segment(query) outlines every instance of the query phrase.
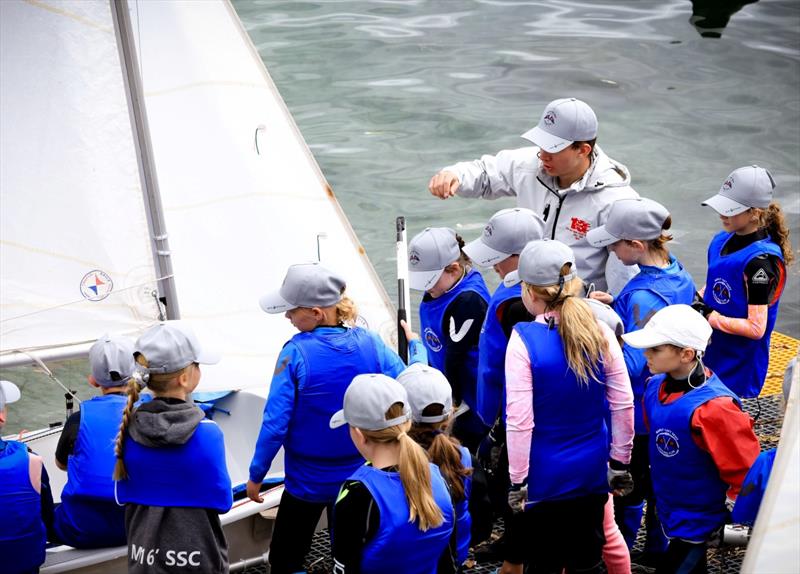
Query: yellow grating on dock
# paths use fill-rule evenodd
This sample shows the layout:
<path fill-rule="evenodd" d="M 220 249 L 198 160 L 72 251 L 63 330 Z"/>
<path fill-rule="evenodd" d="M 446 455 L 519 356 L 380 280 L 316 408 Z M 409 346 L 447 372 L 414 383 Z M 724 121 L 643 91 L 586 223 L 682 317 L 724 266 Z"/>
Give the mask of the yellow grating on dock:
<path fill-rule="evenodd" d="M 800 345 L 800 340 L 794 338 L 774 331 L 771 336 L 770 347 L 770 360 L 765 383 L 759 396 L 763 397 L 776 394 L 782 392 L 782 384 L 785 370 L 790 360 L 798 355 L 798 345 Z"/>

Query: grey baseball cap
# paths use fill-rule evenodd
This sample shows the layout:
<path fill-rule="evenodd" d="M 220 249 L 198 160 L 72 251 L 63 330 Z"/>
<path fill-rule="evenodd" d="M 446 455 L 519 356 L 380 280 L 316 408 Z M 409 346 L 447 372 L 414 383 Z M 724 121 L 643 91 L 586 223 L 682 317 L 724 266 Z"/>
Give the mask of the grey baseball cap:
<path fill-rule="evenodd" d="M 545 225 L 541 217 L 530 209 L 520 208 L 502 209 L 494 214 L 484 228 L 482 235 L 478 238 L 464 246 L 464 251 L 475 264 L 484 267 L 489 267 L 513 255 L 518 255 L 529 241 L 543 238 Z"/>
<path fill-rule="evenodd" d="M 364 430 L 380 430 L 406 422 L 411 418 L 408 396 L 404 387 L 394 379 L 382 374 L 361 374 L 353 378 L 344 395 L 343 409 L 336 412 L 330 419 L 330 428 L 337 428 L 345 424 Z M 403 414 L 393 419 L 386 419 L 386 413 L 394 403 L 403 403 Z"/>
<path fill-rule="evenodd" d="M 623 340 L 632 347 L 646 349 L 666 344 L 670 344 L 682 348 L 690 348 L 703 353 L 714 331 L 706 319 L 689 305 L 679 304 L 665 307 L 656 312 L 642 329 L 622 335 Z"/>
<path fill-rule="evenodd" d="M 454 230 L 444 227 L 429 227 L 413 237 L 408 247 L 409 287 L 414 290 L 427 291 L 436 283 L 446 267 L 460 258 L 461 252 Z"/>
<path fill-rule="evenodd" d="M 214 352 L 203 350 L 193 332 L 186 324 L 174 322 L 167 322 L 154 325 L 144 332 L 135 343 L 133 352 L 134 356 L 141 354 L 147 360 L 149 367 L 145 369 L 140 366 L 144 371 L 152 374 L 171 373 L 177 372 L 192 363 L 211 364 L 216 364 L 220 359 L 219 355 Z"/>
<path fill-rule="evenodd" d="M 623 321 L 618 314 L 609 306 L 598 300 L 586 297 L 588 298 L 582 299 L 587 303 L 594 314 L 596 319 L 608 325 L 615 334 L 616 337 L 620 337 L 625 333 Z"/>
<path fill-rule="evenodd" d="M 397 381 L 405 387 L 410 405 L 413 422 L 434 423 L 447 420 L 453 411 L 452 389 L 448 380 L 439 370 L 421 363 L 416 363 L 411 365 L 398 375 Z M 422 414 L 425 408 L 434 404 L 438 404 L 443 406 L 442 414 L 433 416 L 426 416 Z"/>
<path fill-rule="evenodd" d="M 645 198 L 631 198 L 618 200 L 612 204 L 605 224 L 587 232 L 586 241 L 595 247 L 604 247 L 621 240 L 652 240 L 661 236 L 663 224 L 670 215 L 669 211 L 658 202 Z"/>
<path fill-rule="evenodd" d="M 558 284 L 561 276 L 561 268 L 567 263 L 571 264 L 571 271 L 563 277 L 564 283 L 577 277 L 577 272 L 574 254 L 571 248 L 558 240 L 542 239 L 529 242 L 520 255 L 518 269 L 507 274 L 504 280 L 504 284 L 509 287 L 523 281 L 531 285 L 544 287 Z"/>
<path fill-rule="evenodd" d="M 273 314 L 282 313 L 295 308 L 329 307 L 338 304 L 347 285 L 343 277 L 317 263 L 307 263 L 290 266 L 280 289 L 261 297 L 259 301 L 260 306 L 265 312 Z"/>
<path fill-rule="evenodd" d="M 574 98 L 552 100 L 546 107 L 537 126 L 524 133 L 521 137 L 530 141 L 545 151 L 551 153 L 557 153 L 577 141 L 591 141 L 597 137 L 598 123 L 595 113 L 585 102 Z"/>
<path fill-rule="evenodd" d="M 124 337 L 105 334 L 96 341 L 89 350 L 89 359 L 92 375 L 97 383 L 104 387 L 124 386 L 137 368 L 134 358 L 134 348 L 133 341 Z"/>
<path fill-rule="evenodd" d="M 7 404 L 13 403 L 19 400 L 21 396 L 18 386 L 12 382 L 5 380 L 0 380 L 0 411 L 4 410 Z"/>
<path fill-rule="evenodd" d="M 773 199 L 773 192 L 776 186 L 773 178 L 767 170 L 756 165 L 737 168 L 727 177 L 716 195 L 704 201 L 702 205 L 712 207 L 718 214 L 726 216 L 733 216 L 752 208 L 767 208 Z"/>

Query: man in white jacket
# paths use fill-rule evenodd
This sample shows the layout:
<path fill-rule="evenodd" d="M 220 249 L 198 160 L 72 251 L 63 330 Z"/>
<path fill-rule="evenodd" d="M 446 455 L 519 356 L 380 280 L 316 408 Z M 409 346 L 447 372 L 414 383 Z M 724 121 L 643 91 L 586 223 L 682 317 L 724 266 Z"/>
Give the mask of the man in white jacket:
<path fill-rule="evenodd" d="M 537 126 L 521 136 L 536 145 L 504 151 L 469 162 L 462 162 L 444 168 L 430 180 L 429 189 L 433 195 L 445 199 L 455 195 L 488 199 L 516 195 L 518 206 L 531 209 L 545 220 L 547 237 L 556 239 L 570 246 L 575 254 L 577 271 L 587 284 L 593 283 L 596 289 L 617 293 L 638 270 L 635 266 L 626 267 L 604 247 L 595 249 L 584 238 L 589 230 L 604 224 L 612 204 L 619 199 L 637 198 L 638 194 L 630 187 L 630 176 L 626 167 L 610 158 L 595 144 L 598 124 L 593 110 L 581 100 L 569 98 L 555 100 L 547 105 Z"/>

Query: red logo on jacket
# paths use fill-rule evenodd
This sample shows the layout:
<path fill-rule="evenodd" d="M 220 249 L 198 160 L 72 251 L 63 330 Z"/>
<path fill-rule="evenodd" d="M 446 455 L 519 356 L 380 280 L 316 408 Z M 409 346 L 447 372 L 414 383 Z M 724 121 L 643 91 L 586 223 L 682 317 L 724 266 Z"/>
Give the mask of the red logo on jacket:
<path fill-rule="evenodd" d="M 589 222 L 576 217 L 572 217 L 570 221 L 569 229 L 573 234 L 576 239 L 580 239 L 584 238 L 591 227 L 591 225 Z"/>

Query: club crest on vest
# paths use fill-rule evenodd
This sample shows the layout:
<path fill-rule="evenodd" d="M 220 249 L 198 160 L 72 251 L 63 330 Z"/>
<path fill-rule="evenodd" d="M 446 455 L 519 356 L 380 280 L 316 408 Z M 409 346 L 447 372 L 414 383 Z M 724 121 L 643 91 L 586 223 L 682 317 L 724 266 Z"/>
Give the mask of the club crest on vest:
<path fill-rule="evenodd" d="M 712 291 L 712 296 L 717 303 L 723 305 L 730 302 L 732 289 L 729 283 L 723 278 L 717 278 L 714 283 Z"/>
<path fill-rule="evenodd" d="M 431 351 L 438 352 L 442 349 L 442 344 L 436 333 L 429 327 L 425 329 L 423 334 L 426 345 Z"/>
<path fill-rule="evenodd" d="M 671 430 L 662 428 L 657 431 L 656 436 L 656 446 L 660 454 L 666 457 L 672 457 L 678 454 L 680 450 L 678 438 Z"/>

